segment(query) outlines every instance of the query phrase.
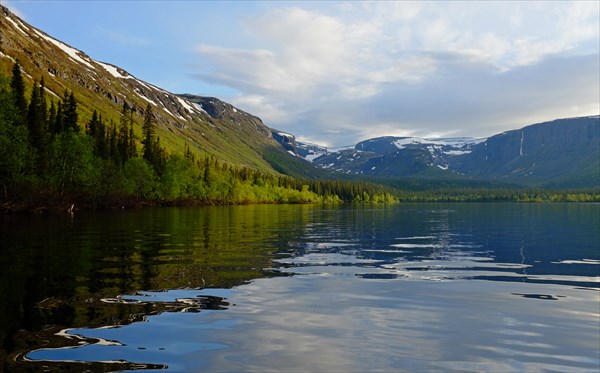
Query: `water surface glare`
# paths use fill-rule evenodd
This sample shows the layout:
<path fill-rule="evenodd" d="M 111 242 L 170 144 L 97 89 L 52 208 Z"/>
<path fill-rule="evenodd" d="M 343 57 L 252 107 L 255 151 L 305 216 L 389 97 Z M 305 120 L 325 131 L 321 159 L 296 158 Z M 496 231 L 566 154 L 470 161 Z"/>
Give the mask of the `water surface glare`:
<path fill-rule="evenodd" d="M 218 371 L 293 372 L 553 371 L 594 372 L 600 370 L 600 204 L 400 204 L 386 207 L 258 206 L 153 209 L 80 214 L 72 217 L 1 217 L 2 279 L 2 354 L 5 370 L 71 371 L 160 370 L 179 372 Z"/>

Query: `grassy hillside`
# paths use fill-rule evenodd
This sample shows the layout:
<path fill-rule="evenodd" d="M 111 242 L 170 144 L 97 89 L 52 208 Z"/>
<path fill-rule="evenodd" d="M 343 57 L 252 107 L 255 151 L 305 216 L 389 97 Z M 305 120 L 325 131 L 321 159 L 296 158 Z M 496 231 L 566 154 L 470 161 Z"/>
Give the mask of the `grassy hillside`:
<path fill-rule="evenodd" d="M 118 124 L 121 117 L 121 109 L 124 103 L 134 109 L 134 130 L 139 145 L 144 107 L 149 103 L 153 106 L 157 122 L 157 133 L 165 150 L 170 154 L 183 154 L 187 144 L 194 155 L 199 157 L 213 156 L 224 162 L 268 172 L 275 172 L 272 163 L 278 164 L 280 158 L 293 161 L 293 157 L 283 151 L 271 137 L 267 128 L 259 119 L 232 107 L 231 114 L 220 118 L 212 116 L 199 105 L 140 80 L 120 68 L 94 60 L 88 55 L 57 40 L 26 23 L 2 6 L 0 15 L 0 73 L 9 77 L 13 64 L 18 60 L 24 74 L 28 98 L 32 86 L 43 77 L 47 91 L 47 100 L 58 102 L 66 91 L 73 92 L 78 101 L 80 127 L 86 126 L 96 109 L 106 122 Z M 269 156 L 264 156 L 265 149 Z"/>

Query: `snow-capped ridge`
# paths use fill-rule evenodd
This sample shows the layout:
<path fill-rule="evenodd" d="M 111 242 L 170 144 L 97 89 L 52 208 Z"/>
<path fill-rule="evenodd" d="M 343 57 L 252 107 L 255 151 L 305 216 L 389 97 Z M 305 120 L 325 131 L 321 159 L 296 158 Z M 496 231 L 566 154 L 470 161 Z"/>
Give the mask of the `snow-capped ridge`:
<path fill-rule="evenodd" d="M 450 147 L 458 149 L 464 147 L 468 145 L 474 145 L 483 142 L 487 140 L 487 138 L 460 137 L 452 138 L 430 138 L 408 137 L 404 137 L 397 140 L 393 141 L 394 145 L 399 149 L 404 149 L 408 145 L 436 145 Z"/>

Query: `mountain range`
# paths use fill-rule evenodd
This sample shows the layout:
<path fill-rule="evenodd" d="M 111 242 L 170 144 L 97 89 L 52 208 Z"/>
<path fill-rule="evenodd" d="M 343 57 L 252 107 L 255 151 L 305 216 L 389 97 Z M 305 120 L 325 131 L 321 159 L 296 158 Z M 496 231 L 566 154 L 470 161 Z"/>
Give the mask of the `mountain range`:
<path fill-rule="evenodd" d="M 174 94 L 135 77 L 123 69 L 108 62 L 99 61 L 28 24 L 2 6 L 0 12 L 0 75 L 9 76 L 13 65 L 18 60 L 29 88 L 43 77 L 49 98 L 59 100 L 68 89 L 77 96 L 81 123 L 88 123 L 95 109 L 107 120 L 119 123 L 121 109 L 124 103 L 133 108 L 136 115 L 134 131 L 140 138 L 143 110 L 149 102 L 154 108 L 161 142 L 169 153 L 183 153 L 187 145 L 194 154 L 213 156 L 222 161 L 259 170 L 309 178 L 353 178 L 374 180 L 412 178 L 428 180 L 468 182 L 472 181 L 558 188 L 600 188 L 600 116 L 562 119 L 531 125 L 485 138 L 462 138 L 430 139 L 388 136 L 369 139 L 344 148 L 333 149 L 297 141 L 294 135 L 270 128 L 259 118 L 217 98 L 185 94 Z"/>
<path fill-rule="evenodd" d="M 330 149 L 296 141 L 292 135 L 279 132 L 273 135 L 291 153 L 310 161 L 318 167 L 346 174 L 365 175 L 372 178 L 415 177 L 459 180 L 464 179 L 489 180 L 509 183 L 559 188 L 566 187 L 591 187 L 600 185 L 600 116 L 589 116 L 556 120 L 532 125 L 495 135 L 488 138 L 443 138 L 427 139 L 412 137 L 398 137 L 388 136 L 369 139 L 352 146 L 339 149 Z"/>

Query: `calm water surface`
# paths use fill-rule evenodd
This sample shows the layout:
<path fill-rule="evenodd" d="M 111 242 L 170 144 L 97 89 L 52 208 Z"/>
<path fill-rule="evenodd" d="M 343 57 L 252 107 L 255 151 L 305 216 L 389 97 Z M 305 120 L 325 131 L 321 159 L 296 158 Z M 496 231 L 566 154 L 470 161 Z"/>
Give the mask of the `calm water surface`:
<path fill-rule="evenodd" d="M 170 208 L 76 214 L 69 216 L 0 216 L 0 339 L 1 371 L 112 371 L 141 369 L 180 372 L 254 371 L 259 372 L 396 372 L 459 371 L 597 372 L 600 368 L 600 204 L 401 204 L 385 207 L 259 206 L 195 208 Z"/>

